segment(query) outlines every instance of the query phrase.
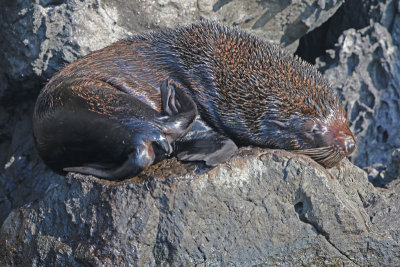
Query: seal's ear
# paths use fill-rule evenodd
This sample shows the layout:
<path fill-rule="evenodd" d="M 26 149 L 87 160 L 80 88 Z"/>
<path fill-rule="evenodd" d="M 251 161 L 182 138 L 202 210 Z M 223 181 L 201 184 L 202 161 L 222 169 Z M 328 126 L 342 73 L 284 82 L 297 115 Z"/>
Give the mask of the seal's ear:
<path fill-rule="evenodd" d="M 215 166 L 228 160 L 234 153 L 238 149 L 235 143 L 230 139 L 216 132 L 205 124 L 200 118 L 197 118 L 193 126 L 187 134 L 186 136 L 181 139 L 176 141 L 175 146 L 175 154 L 180 161 L 204 161 L 207 166 Z"/>

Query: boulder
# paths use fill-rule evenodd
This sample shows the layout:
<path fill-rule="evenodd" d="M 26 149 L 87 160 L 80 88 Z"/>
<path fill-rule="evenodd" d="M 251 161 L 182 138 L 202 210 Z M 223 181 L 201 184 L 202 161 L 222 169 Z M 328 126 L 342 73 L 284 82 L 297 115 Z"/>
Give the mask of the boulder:
<path fill-rule="evenodd" d="M 149 265 L 187 266 L 260 265 L 266 266 L 287 265 L 295 266 L 314 265 L 372 266 L 376 265 L 395 266 L 400 264 L 400 256 L 398 219 L 400 214 L 399 182 L 388 189 L 375 188 L 368 181 L 366 173 L 346 160 L 337 169 L 327 170 L 305 156 L 297 155 L 285 151 L 242 148 L 230 161 L 210 170 L 191 164 L 183 164 L 171 159 L 162 162 L 137 177 L 120 182 L 112 182 L 72 173 L 49 188 L 42 199 L 26 205 L 12 212 L 5 221 L 0 231 L 0 264 L 10 266 L 98 266 L 111 265 L 126 266 Z"/>
<path fill-rule="evenodd" d="M 394 5 L 394 1 L 361 1 L 348 1 L 328 23 L 325 30 L 335 36 L 334 29 L 341 28 L 351 28 L 341 33 L 333 47 L 329 49 L 321 56 L 316 59 L 316 65 L 339 93 L 344 100 L 348 116 L 351 122 L 351 128 L 358 142 L 358 148 L 351 158 L 352 162 L 361 167 L 380 166 L 384 169 L 390 162 L 392 152 L 400 147 L 400 71 L 399 50 L 400 14 Z M 315 40 L 319 33 L 310 33 L 311 37 L 305 37 L 311 45 L 311 40 Z M 367 20 L 362 16 L 353 16 L 354 12 L 364 14 L 371 19 Z"/>

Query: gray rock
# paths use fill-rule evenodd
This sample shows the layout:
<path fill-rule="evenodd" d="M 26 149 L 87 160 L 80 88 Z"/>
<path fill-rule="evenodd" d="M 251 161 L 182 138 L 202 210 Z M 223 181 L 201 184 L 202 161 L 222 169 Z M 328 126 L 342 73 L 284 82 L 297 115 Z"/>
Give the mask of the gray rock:
<path fill-rule="evenodd" d="M 9 36 L 1 43 L 2 59 L 0 65 L 1 69 L 5 70 L 6 75 L 10 81 L 10 92 L 6 92 L 3 94 L 19 95 L 38 86 L 42 82 L 49 78 L 67 62 L 71 62 L 91 51 L 99 49 L 127 35 L 127 31 L 116 23 L 117 13 L 115 9 L 99 4 L 97 0 L 82 1 L 75 0 L 64 3 L 57 1 L 38 1 L 34 2 L 23 0 L 9 1 L 2 4 L 0 24 L 2 36 Z M 11 86 L 17 83 L 18 87 Z"/>
<path fill-rule="evenodd" d="M 31 118 L 31 114 L 32 103 L 26 103 L 17 106 L 14 116 L 8 123 L 12 125 L 8 130 L 13 130 L 4 134 L 12 136 L 10 143 L 6 142 L 0 142 L 0 148 L 4 145 L 4 150 L 9 152 L 0 156 L 0 225 L 13 208 L 17 208 L 25 204 L 35 200 L 43 194 L 48 187 L 62 177 L 51 172 L 42 162 L 37 153 L 35 148 L 32 133 Z"/>
<path fill-rule="evenodd" d="M 385 183 L 388 183 L 396 179 L 400 178 L 400 148 L 397 149 L 392 152 L 391 157 L 391 161 L 387 168 L 385 175 Z"/>
<path fill-rule="evenodd" d="M 346 103 L 346 108 L 352 124 L 352 129 L 359 143 L 358 150 L 352 157 L 352 162 L 361 167 L 384 168 L 389 164 L 392 151 L 399 147 L 400 141 L 399 129 L 400 115 L 399 103 L 400 99 L 399 68 L 399 47 L 400 19 L 397 1 L 390 0 L 376 1 L 370 0 L 364 1 L 350 0 L 341 6 L 337 13 L 333 16 L 321 27 L 303 38 L 297 53 L 311 62 L 317 57 L 317 64 L 325 75 L 338 90 Z M 379 174 L 382 170 L 376 170 Z"/>
<path fill-rule="evenodd" d="M 302 58 L 314 64 L 316 58 L 325 54 L 327 49 L 333 49 L 339 38 L 343 32 L 349 29 L 359 30 L 368 26 L 372 23 L 378 23 L 382 25 L 387 29 L 391 29 L 397 12 L 396 9 L 396 1 L 390 0 L 382 0 L 378 1 L 372 0 L 365 0 L 361 1 L 357 0 L 348 0 L 343 4 L 342 4 L 335 14 L 321 26 L 310 32 L 301 39 L 298 51 L 296 51 Z"/>
<path fill-rule="evenodd" d="M 307 0 L 295 1 L 259 1 L 255 0 L 247 1 L 234 0 L 234 1 L 219 0 L 212 8 L 216 12 L 215 17 L 224 22 L 230 25 L 239 25 L 244 28 L 252 29 L 254 33 L 265 39 L 282 45 L 294 52 L 297 48 L 299 39 L 308 32 L 319 26 L 335 13 L 336 11 L 344 1 L 340 0 L 326 1 L 311 1 Z"/>
<path fill-rule="evenodd" d="M 400 146 L 400 107 L 399 103 L 400 97 L 400 66 L 398 48 L 393 43 L 390 33 L 379 22 L 357 31 L 353 29 L 345 31 L 340 38 L 335 50 L 329 51 L 331 56 L 317 60 L 320 67 L 333 86 L 338 90 L 345 100 L 347 113 L 352 123 L 351 128 L 358 141 L 358 149 L 352 156 L 352 161 L 359 166 L 367 166 L 379 163 L 386 165 L 390 162 L 390 153 Z"/>
<path fill-rule="evenodd" d="M 5 266 L 20 265 L 26 266 L 149 265 L 195 266 L 250 265 L 261 264 L 265 266 L 288 265 L 334 265 L 357 266 L 375 265 L 394 266 L 400 264 L 399 229 L 395 219 L 399 217 L 399 188 L 396 184 L 392 189 L 376 189 L 368 182 L 366 174 L 346 160 L 340 165 L 340 172 L 336 169 L 328 171 L 308 158 L 283 151 L 249 149 L 243 148 L 234 159 L 203 174 L 196 174 L 200 169 L 194 166 L 184 166 L 173 159 L 165 161 L 135 179 L 117 183 L 104 181 L 90 176 L 70 174 L 47 191 L 43 199 L 12 212 L 4 223 L 0 231 L 0 263 Z M 390 211 L 385 210 L 388 206 L 393 207 Z"/>

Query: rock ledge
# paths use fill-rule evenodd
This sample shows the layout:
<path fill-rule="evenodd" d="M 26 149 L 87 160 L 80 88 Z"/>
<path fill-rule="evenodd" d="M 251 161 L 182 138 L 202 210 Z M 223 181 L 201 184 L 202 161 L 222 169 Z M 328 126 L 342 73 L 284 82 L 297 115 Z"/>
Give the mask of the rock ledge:
<path fill-rule="evenodd" d="M 209 266 L 232 265 L 327 265 L 361 266 L 378 264 L 389 265 L 400 265 L 400 250 L 398 244 L 399 230 L 396 226 L 399 218 L 399 186 L 393 183 L 390 189 L 374 188 L 368 181 L 367 176 L 362 170 L 345 160 L 338 169 L 327 170 L 306 157 L 279 150 L 267 150 L 243 148 L 232 160 L 209 171 L 203 171 L 199 166 L 179 163 L 174 159 L 164 161 L 140 176 L 123 182 L 111 182 L 77 174 L 70 174 L 61 182 L 50 187 L 42 199 L 12 212 L 5 221 L 0 232 L 0 262 L 2 266 L 57 266 L 150 265 L 161 264 L 190 266 L 199 264 Z"/>

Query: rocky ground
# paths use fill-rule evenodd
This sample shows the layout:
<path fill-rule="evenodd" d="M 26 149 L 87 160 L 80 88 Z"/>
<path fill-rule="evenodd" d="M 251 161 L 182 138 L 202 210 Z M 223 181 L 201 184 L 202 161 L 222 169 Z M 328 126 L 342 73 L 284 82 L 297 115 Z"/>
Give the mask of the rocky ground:
<path fill-rule="evenodd" d="M 400 265 L 399 226 L 400 126 L 400 82 L 399 78 L 400 10 L 398 2 L 392 0 L 270 1 L 208 0 L 170 1 L 166 0 L 150 1 L 93 0 L 79 1 L 0 1 L 0 32 L 3 39 L 0 45 L 0 187 L 0 266 L 105 266 L 152 265 L 156 264 L 217 266 L 224 265 L 307 265 L 311 266 L 332 265 L 358 266 L 375 265 L 393 266 Z M 342 96 L 358 142 L 358 151 L 338 169 L 327 171 L 307 158 L 282 151 L 243 148 L 232 160 L 211 170 L 195 165 L 178 163 L 173 159 L 158 164 L 140 176 L 120 183 L 112 183 L 92 177 L 69 174 L 66 178 L 53 173 L 45 167 L 35 151 L 31 128 L 32 111 L 36 96 L 46 81 L 60 68 L 82 56 L 127 36 L 148 30 L 190 23 L 204 18 L 213 19 L 248 30 L 268 40 L 280 44 L 318 67 Z"/>
<path fill-rule="evenodd" d="M 43 198 L 12 212 L 2 226 L 0 238 L 0 257 L 5 265 L 14 266 L 117 266 L 154 265 L 191 266 L 223 266 L 227 265 L 248 266 L 260 264 L 264 266 L 386 266 L 398 266 L 400 262 L 399 238 L 400 230 L 397 226 L 400 215 L 398 204 L 400 187 L 398 181 L 392 183 L 391 189 L 375 188 L 368 180 L 366 173 L 346 160 L 339 168 L 329 171 L 304 156 L 294 155 L 285 151 L 279 151 L 243 148 L 232 160 L 212 170 L 203 170 L 201 166 L 180 164 L 173 159 L 163 161 L 135 179 L 117 183 L 86 176 L 70 174 L 64 179 L 48 188 Z"/>

